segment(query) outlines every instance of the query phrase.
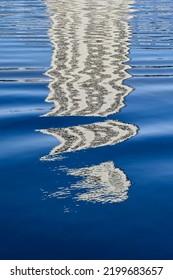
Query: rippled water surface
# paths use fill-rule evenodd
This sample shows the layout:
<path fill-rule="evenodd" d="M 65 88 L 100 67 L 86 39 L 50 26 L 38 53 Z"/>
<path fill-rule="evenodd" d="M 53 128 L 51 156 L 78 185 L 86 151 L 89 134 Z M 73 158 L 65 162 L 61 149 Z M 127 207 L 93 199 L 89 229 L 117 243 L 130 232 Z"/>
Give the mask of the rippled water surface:
<path fill-rule="evenodd" d="M 173 245 L 172 241 L 173 231 L 172 219 L 173 213 L 172 197 L 173 193 L 173 126 L 172 100 L 173 84 L 173 3 L 168 0 L 143 1 L 79 0 L 66 1 L 45 0 L 0 1 L 0 117 L 1 137 L 0 156 L 1 160 L 0 215 L 0 259 L 173 259 Z"/>

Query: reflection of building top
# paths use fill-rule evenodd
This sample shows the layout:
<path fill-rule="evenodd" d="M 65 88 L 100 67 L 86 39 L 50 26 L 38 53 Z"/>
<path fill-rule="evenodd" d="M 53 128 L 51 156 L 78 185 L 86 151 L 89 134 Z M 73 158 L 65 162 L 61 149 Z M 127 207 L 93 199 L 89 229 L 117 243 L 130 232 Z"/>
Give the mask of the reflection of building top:
<path fill-rule="evenodd" d="M 42 130 L 38 130 L 46 134 L 54 135 L 61 143 L 51 151 L 50 156 L 55 156 L 60 153 L 69 152 L 73 151 L 86 149 L 94 147 L 99 147 L 109 145 L 113 145 L 123 141 L 130 138 L 135 135 L 137 131 L 137 127 L 133 125 L 124 123 L 117 121 L 109 120 L 111 121 L 100 122 L 91 124 L 76 126 L 65 128 L 54 128 Z M 46 160 L 49 160 L 49 156 L 42 158 Z"/>
<path fill-rule="evenodd" d="M 97 165 L 85 168 L 68 170 L 68 174 L 76 176 L 82 176 L 83 178 L 82 180 L 78 181 L 74 184 L 69 187 L 64 188 L 60 188 L 57 192 L 51 193 L 46 195 L 46 197 L 53 198 L 60 198 L 58 199 L 66 198 L 72 196 L 77 201 L 95 202 L 106 203 L 111 203 L 122 202 L 128 198 L 128 190 L 131 184 L 130 183 L 123 171 L 118 168 L 115 168 L 113 162 L 107 162 Z"/>
<path fill-rule="evenodd" d="M 107 162 L 96 166 L 92 166 L 88 168 L 83 168 L 69 171 L 69 174 L 77 176 L 82 176 L 84 180 L 78 181 L 72 188 L 83 189 L 86 191 L 81 193 L 76 195 L 76 199 L 79 200 L 94 202 L 111 203 L 116 202 L 120 202 L 128 198 L 127 194 L 130 183 L 127 179 L 125 174 L 119 168 L 115 168 L 113 162 Z"/>
<path fill-rule="evenodd" d="M 103 0 L 67 0 L 61 1 L 47 0 L 48 9 L 52 16 L 52 27 L 50 33 L 51 40 L 54 47 L 54 51 L 52 59 L 52 67 L 46 74 L 53 78 L 49 85 L 50 89 L 50 93 L 46 100 L 48 102 L 54 102 L 55 106 L 47 115 L 60 116 L 67 115 L 106 116 L 118 112 L 123 105 L 123 98 L 130 92 L 130 88 L 122 84 L 123 80 L 129 76 L 125 70 L 129 67 L 123 63 L 128 60 L 126 56 L 128 52 L 127 42 L 129 34 L 128 25 L 124 18 L 124 13 L 128 10 L 128 5 L 122 0 L 111 1 Z"/>

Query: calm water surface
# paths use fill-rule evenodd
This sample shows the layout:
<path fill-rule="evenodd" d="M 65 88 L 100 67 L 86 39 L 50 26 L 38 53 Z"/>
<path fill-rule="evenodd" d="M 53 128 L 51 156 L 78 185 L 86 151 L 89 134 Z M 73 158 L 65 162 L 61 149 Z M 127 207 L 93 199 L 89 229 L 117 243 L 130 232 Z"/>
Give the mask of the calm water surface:
<path fill-rule="evenodd" d="M 171 199 L 173 194 L 173 146 L 173 118 L 171 97 L 173 89 L 173 33 L 172 2 L 164 0 L 137 1 L 121 5 L 121 0 L 116 3 L 109 1 L 82 1 L 62 2 L 37 0 L 33 1 L 0 1 L 1 6 L 0 11 L 0 117 L 1 137 L 0 156 L 1 160 L 0 217 L 0 259 L 173 259 L 173 227 L 172 223 L 173 207 Z M 128 15 L 123 16 L 126 10 Z"/>

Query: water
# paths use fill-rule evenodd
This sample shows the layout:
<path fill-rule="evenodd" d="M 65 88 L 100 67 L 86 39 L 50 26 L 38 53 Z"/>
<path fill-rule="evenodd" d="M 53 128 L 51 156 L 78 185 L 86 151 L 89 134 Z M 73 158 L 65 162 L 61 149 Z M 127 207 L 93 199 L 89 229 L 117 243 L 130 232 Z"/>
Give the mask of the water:
<path fill-rule="evenodd" d="M 173 63 L 172 59 L 173 25 L 171 14 L 172 2 L 163 0 L 149 1 L 136 1 L 130 4 L 118 5 L 109 1 L 109 8 L 104 0 L 99 7 L 91 1 L 82 1 L 84 8 L 78 6 L 78 1 L 74 1 L 67 5 L 60 1 L 58 5 L 62 5 L 64 13 L 57 14 L 57 4 L 52 0 L 29 1 L 1 1 L 0 66 L 0 84 L 1 168 L 0 255 L 0 259 L 172 259 L 173 246 L 172 241 L 173 230 L 172 221 L 173 208 L 171 199 L 173 178 L 172 157 L 172 85 Z M 77 30 L 73 27 L 79 22 L 82 30 Z M 94 46 L 92 34 L 99 38 Z M 119 88 L 114 88 L 114 82 L 119 84 Z M 102 15 L 95 18 L 96 11 Z M 84 38 L 80 38 L 79 33 L 85 34 Z M 91 91 L 95 91 L 95 98 L 92 97 Z M 87 80 L 88 87 L 82 87 Z M 66 62 L 61 66 L 61 59 Z M 126 10 L 128 15 L 122 16 Z M 92 55 L 95 47 L 95 56 Z"/>

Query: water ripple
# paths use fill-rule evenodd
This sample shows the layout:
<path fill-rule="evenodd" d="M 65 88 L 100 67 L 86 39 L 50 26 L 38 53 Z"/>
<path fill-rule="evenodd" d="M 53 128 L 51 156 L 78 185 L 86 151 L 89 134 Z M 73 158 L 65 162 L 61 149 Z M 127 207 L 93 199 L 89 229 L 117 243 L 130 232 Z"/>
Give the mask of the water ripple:
<path fill-rule="evenodd" d="M 12 114 L 16 115 L 20 112 L 24 113 L 33 112 L 39 108 L 43 108 L 43 101 L 46 95 L 42 96 L 43 92 L 45 93 L 46 87 L 50 80 L 50 78 L 43 74 L 48 70 L 50 62 L 49 54 L 51 49 L 51 45 L 49 41 L 48 32 L 50 21 L 47 15 L 46 7 L 43 0 L 23 1 L 15 0 L 17 1 L 0 1 L 1 6 L 0 13 L 0 54 L 1 52 L 0 61 L 0 84 L 1 90 L 0 101 L 1 107 L 0 114 L 2 118 Z M 39 85 L 40 89 L 38 92 L 38 86 Z M 44 109 L 44 113 L 48 110 Z M 30 97 L 32 94 L 32 101 Z"/>

